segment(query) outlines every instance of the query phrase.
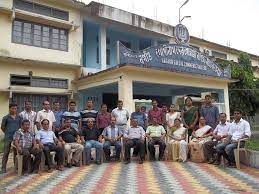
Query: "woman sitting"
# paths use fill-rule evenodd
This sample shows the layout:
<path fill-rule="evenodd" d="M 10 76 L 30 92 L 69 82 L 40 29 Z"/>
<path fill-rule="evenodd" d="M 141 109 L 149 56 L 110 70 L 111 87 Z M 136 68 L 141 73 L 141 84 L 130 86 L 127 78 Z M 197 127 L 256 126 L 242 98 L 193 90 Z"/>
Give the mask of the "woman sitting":
<path fill-rule="evenodd" d="M 208 125 L 206 125 L 206 121 L 204 117 L 200 117 L 199 122 L 199 128 L 192 133 L 192 139 L 189 145 L 190 145 L 190 152 L 191 160 L 194 162 L 203 162 L 205 161 L 203 148 L 203 144 L 207 142 L 207 141 L 211 141 L 213 137 L 212 135 L 213 133 L 213 129 Z"/>
<path fill-rule="evenodd" d="M 188 146 L 186 140 L 186 135 L 187 129 L 183 127 L 182 128 L 181 121 L 178 117 L 174 121 L 174 127 L 169 130 L 168 133 L 169 138 L 173 139 L 171 140 L 170 140 L 167 146 L 168 148 L 168 159 L 171 160 L 176 161 L 180 161 L 185 162 L 187 159 L 188 150 Z"/>

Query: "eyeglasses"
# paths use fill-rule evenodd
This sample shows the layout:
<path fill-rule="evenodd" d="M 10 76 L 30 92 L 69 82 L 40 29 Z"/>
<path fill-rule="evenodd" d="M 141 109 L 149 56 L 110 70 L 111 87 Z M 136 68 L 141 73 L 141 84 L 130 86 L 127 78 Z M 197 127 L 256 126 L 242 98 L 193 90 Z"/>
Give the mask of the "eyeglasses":
<path fill-rule="evenodd" d="M 46 105 L 51 105 L 49 104 L 43 104 Z"/>

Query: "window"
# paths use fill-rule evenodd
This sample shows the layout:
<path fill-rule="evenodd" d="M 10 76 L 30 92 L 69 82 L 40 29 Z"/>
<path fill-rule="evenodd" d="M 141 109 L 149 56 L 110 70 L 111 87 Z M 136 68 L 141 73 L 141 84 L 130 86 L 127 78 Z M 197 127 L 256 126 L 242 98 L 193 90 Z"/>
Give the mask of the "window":
<path fill-rule="evenodd" d="M 67 89 L 68 87 L 68 80 L 66 79 L 61 79 L 45 77 L 37 77 L 22 75 L 11 75 L 10 81 L 11 85 L 25 86 L 40 87 L 54 88 L 58 88 Z"/>
<path fill-rule="evenodd" d="M 21 0 L 14 0 L 14 8 L 23 10 L 35 13 L 52 17 L 68 21 L 69 19 L 69 12 L 61 10 L 47 6 L 32 2 Z"/>
<path fill-rule="evenodd" d="M 46 26 L 41 24 L 37 24 L 25 21 L 19 20 L 14 20 L 13 25 L 12 42 L 17 43 L 29 45 L 33 46 L 46 48 L 53 49 L 57 50 L 68 51 L 68 30 L 56 28 L 50 26 Z"/>
<path fill-rule="evenodd" d="M 216 58 L 227 59 L 227 55 L 224 53 L 219 52 L 215 51 L 211 51 L 212 56 L 214 56 Z"/>

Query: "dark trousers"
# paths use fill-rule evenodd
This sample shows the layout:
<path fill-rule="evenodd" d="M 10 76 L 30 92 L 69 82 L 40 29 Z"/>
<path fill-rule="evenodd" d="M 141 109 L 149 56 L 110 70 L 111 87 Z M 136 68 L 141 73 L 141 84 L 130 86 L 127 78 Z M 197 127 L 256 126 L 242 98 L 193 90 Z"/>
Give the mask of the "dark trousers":
<path fill-rule="evenodd" d="M 154 147 L 155 145 L 159 145 L 159 159 L 162 159 L 164 154 L 164 149 L 165 151 L 166 146 L 165 142 L 159 137 L 154 137 L 156 138 L 152 138 L 148 143 L 148 147 L 150 154 L 150 159 L 153 160 L 155 159 L 155 147 Z"/>
<path fill-rule="evenodd" d="M 122 146 L 120 141 L 117 141 L 112 143 L 109 141 L 105 141 L 104 145 L 103 146 L 103 147 L 105 154 L 107 160 L 110 160 L 110 146 L 115 146 L 116 156 L 115 155 L 116 160 L 120 159 L 121 148 Z"/>
<path fill-rule="evenodd" d="M 28 172 L 28 166 L 30 161 L 31 163 L 31 154 L 34 155 L 35 158 L 34 159 L 32 162 L 32 171 L 37 170 L 39 170 L 39 166 L 41 161 L 41 158 L 42 150 L 37 148 L 23 148 L 22 151 L 21 155 L 23 155 L 23 172 Z"/>
<path fill-rule="evenodd" d="M 55 145 L 56 144 L 44 144 L 43 152 L 44 152 L 46 163 L 47 164 L 49 168 L 53 166 L 51 157 L 50 153 L 51 151 L 55 151 L 56 153 L 57 164 L 58 166 L 63 165 L 64 155 L 64 151 L 63 147 Z"/>
<path fill-rule="evenodd" d="M 131 139 L 125 142 L 125 160 L 130 160 L 130 152 L 131 148 L 136 147 L 137 151 L 138 150 L 140 157 L 141 160 L 144 160 L 145 154 L 145 145 L 143 141 L 139 139 Z"/>
<path fill-rule="evenodd" d="M 218 143 L 218 141 L 209 141 L 205 143 L 204 144 L 203 148 L 205 159 L 205 160 L 209 161 L 209 160 L 214 158 L 214 154 L 216 153 L 215 147 Z"/>
<path fill-rule="evenodd" d="M 3 151 L 2 164 L 2 170 L 6 170 L 6 167 L 10 151 L 11 147 L 12 140 L 4 140 L 4 147 Z M 13 154 L 13 161 L 15 165 L 16 152 L 16 150 Z"/>

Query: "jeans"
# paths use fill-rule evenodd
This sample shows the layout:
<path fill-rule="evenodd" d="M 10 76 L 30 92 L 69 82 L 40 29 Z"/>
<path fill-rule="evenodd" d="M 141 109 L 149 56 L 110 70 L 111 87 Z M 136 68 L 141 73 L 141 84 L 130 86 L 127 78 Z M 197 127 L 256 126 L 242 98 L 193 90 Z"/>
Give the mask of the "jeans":
<path fill-rule="evenodd" d="M 216 150 L 218 154 L 222 155 L 230 162 L 235 162 L 234 152 L 235 151 L 233 150 L 237 148 L 237 144 L 239 143 L 234 142 L 236 143 L 231 143 L 227 145 L 225 143 L 221 143 L 216 146 Z M 241 142 L 240 145 L 240 147 L 244 147 L 245 143 L 243 142 Z"/>
<path fill-rule="evenodd" d="M 96 162 L 101 162 L 101 157 L 103 146 L 101 143 L 95 140 L 88 140 L 87 142 L 86 140 L 85 147 L 86 159 L 86 163 L 89 163 L 91 159 L 91 148 L 95 148 L 96 150 Z"/>
<path fill-rule="evenodd" d="M 140 156 L 140 159 L 143 160 L 144 160 L 145 154 L 145 146 L 144 141 L 143 141 L 140 139 L 129 139 L 129 140 L 125 142 L 125 160 L 130 160 L 130 149 L 134 147 L 136 147 L 139 152 Z"/>
<path fill-rule="evenodd" d="M 109 160 L 110 158 L 110 146 L 113 146 L 111 145 L 115 146 L 116 156 L 117 161 L 120 157 L 121 149 L 122 146 L 120 141 L 116 141 L 115 143 L 111 143 L 110 141 L 105 141 L 104 145 L 103 146 L 104 151 L 106 156 L 106 159 Z"/>

